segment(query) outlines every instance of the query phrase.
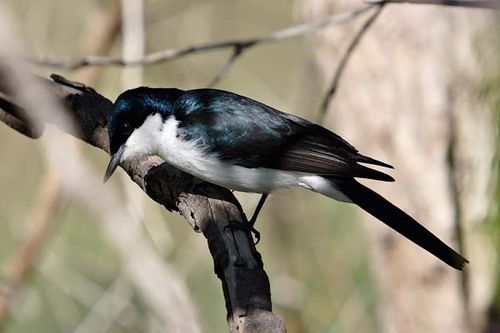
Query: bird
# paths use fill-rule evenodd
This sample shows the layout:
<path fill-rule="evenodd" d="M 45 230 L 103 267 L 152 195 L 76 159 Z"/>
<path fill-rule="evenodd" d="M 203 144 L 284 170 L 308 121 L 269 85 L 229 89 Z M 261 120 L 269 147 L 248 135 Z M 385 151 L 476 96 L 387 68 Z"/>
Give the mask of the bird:
<path fill-rule="evenodd" d="M 203 180 L 232 190 L 263 194 L 248 225 L 253 231 L 256 218 L 268 195 L 273 192 L 296 187 L 304 188 L 343 202 L 353 203 L 455 269 L 462 270 L 468 261 L 413 218 L 377 193 L 358 182 L 357 178 L 393 182 L 394 178 L 372 166 L 393 168 L 388 164 L 362 154 L 343 138 L 324 127 L 294 115 L 283 112 L 253 99 L 229 91 L 205 88 L 186 90 L 167 88 L 138 87 L 124 92 L 116 98 L 108 123 L 108 133 L 111 158 L 104 177 L 104 183 L 110 178 L 119 164 L 127 160 L 156 155 L 174 167 Z"/>

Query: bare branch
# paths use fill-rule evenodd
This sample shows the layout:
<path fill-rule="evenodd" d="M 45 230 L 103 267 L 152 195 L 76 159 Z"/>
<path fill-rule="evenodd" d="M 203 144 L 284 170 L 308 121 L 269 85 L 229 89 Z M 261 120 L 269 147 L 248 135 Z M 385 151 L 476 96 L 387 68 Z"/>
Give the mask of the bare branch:
<path fill-rule="evenodd" d="M 237 47 L 234 47 L 233 51 L 220 70 L 213 79 L 207 86 L 212 87 L 218 84 L 229 72 L 232 67 L 236 61 L 242 54 L 245 48 L 244 48 L 240 46 L 235 46 Z"/>
<path fill-rule="evenodd" d="M 6 124 L 13 129 L 26 136 L 30 138 L 38 138 L 43 134 L 44 126 L 35 126 L 29 121 L 25 119 L 21 119 L 13 115 L 18 113 L 19 109 L 17 105 L 12 104 L 9 100 L 0 94 L 0 120 Z"/>
<path fill-rule="evenodd" d="M 344 53 L 339 62 L 331 83 L 326 95 L 323 100 L 318 117 L 318 122 L 323 123 L 331 102 L 336 92 L 343 73 L 353 52 L 359 44 L 363 37 L 376 20 L 380 14 L 385 4 L 386 3 L 380 3 L 378 7 L 370 17 L 365 22 L 354 36 Z"/>
<path fill-rule="evenodd" d="M 463 0 L 384 0 L 382 1 L 369 1 L 368 3 L 376 4 L 391 3 L 402 3 L 417 4 L 438 5 L 460 7 L 472 8 L 489 9 L 499 9 L 499 5 L 498 1 L 494 0 L 479 1 Z"/>
<path fill-rule="evenodd" d="M 47 59 L 31 60 L 35 63 L 39 65 L 69 70 L 73 70 L 87 66 L 108 66 L 112 65 L 121 66 L 140 66 L 154 64 L 167 61 L 191 54 L 204 52 L 228 48 L 240 48 L 242 51 L 254 46 L 266 43 L 272 43 L 305 35 L 329 25 L 343 23 L 364 13 L 378 4 L 366 4 L 354 10 L 301 24 L 273 32 L 267 35 L 239 40 L 232 40 L 202 43 L 182 48 L 168 49 L 149 54 L 140 59 L 127 60 L 122 57 L 118 58 L 113 58 L 101 56 L 87 56 L 77 60 L 57 59 Z"/>
<path fill-rule="evenodd" d="M 25 135 L 31 138 L 36 138 L 40 137 L 43 133 L 44 129 L 44 125 L 30 118 L 26 113 L 23 108 L 19 107 L 12 99 L 12 98 L 0 92 L 0 120 L 7 124 L 10 127 L 24 135 Z M 3 89 L 10 90 L 6 85 Z"/>

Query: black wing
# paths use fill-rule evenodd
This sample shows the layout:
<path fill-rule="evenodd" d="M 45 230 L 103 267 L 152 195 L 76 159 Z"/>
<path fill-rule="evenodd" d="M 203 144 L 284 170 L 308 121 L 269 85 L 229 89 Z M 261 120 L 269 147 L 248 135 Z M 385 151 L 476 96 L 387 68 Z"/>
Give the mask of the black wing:
<path fill-rule="evenodd" d="M 333 177 L 356 177 L 369 178 L 393 182 L 393 178 L 383 173 L 357 163 L 365 163 L 388 167 L 392 166 L 360 154 L 357 150 L 339 136 L 320 126 L 298 117 L 284 113 L 251 99 L 232 93 L 211 89 L 190 90 L 180 99 L 175 117 L 180 121 L 180 134 L 187 140 L 199 140 L 209 152 L 217 154 L 220 159 L 234 164 L 250 168 L 261 167 L 326 175 Z"/>

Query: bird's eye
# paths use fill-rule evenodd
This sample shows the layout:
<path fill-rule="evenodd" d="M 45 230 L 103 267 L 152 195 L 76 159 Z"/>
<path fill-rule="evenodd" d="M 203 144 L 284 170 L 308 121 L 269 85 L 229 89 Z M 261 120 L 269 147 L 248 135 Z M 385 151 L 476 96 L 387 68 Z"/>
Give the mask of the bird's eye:
<path fill-rule="evenodd" d="M 126 122 L 124 122 L 122 126 L 122 132 L 125 134 L 130 134 L 132 131 L 132 125 L 130 123 Z"/>

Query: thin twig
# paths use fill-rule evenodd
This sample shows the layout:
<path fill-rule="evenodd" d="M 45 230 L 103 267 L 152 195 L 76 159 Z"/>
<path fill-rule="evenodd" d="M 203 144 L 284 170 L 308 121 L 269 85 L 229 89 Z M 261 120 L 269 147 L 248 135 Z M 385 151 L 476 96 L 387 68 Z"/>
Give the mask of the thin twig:
<path fill-rule="evenodd" d="M 217 74 L 207 86 L 212 87 L 219 83 L 229 72 L 232 67 L 236 61 L 242 54 L 245 49 L 246 48 L 239 45 L 234 47 L 233 51 L 230 56 L 222 67 Z M 249 47 L 248 45 L 247 48 Z"/>
<path fill-rule="evenodd" d="M 369 1 L 368 3 L 374 4 L 393 3 L 403 3 L 416 4 L 439 5 L 445 6 L 464 7 L 468 8 L 491 9 L 499 9 L 499 2 L 494 0 L 486 1 L 479 1 L 457 0 L 385 0 L 381 1 Z"/>
<path fill-rule="evenodd" d="M 328 109 L 333 98 L 337 90 L 340 81 L 350 58 L 356 48 L 359 44 L 363 37 L 376 20 L 384 7 L 385 3 L 381 3 L 378 7 L 373 13 L 365 22 L 354 36 L 344 53 L 339 62 L 337 67 L 333 78 L 329 88 L 323 100 L 318 117 L 318 122 L 323 123 Z"/>
<path fill-rule="evenodd" d="M 140 59 L 127 60 L 122 57 L 118 58 L 114 58 L 102 56 L 86 56 L 80 59 L 73 60 L 61 59 L 49 59 L 31 60 L 35 63 L 39 65 L 69 70 L 73 70 L 87 66 L 108 66 L 112 65 L 121 66 L 138 66 L 154 64 L 171 60 L 190 54 L 210 51 L 227 48 L 241 47 L 247 49 L 258 44 L 271 43 L 302 36 L 332 24 L 339 24 L 350 20 L 364 13 L 379 4 L 366 4 L 354 10 L 348 11 L 335 15 L 294 26 L 273 32 L 267 35 L 239 40 L 232 40 L 202 43 L 182 48 L 168 49 L 149 54 Z"/>

